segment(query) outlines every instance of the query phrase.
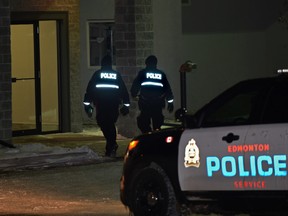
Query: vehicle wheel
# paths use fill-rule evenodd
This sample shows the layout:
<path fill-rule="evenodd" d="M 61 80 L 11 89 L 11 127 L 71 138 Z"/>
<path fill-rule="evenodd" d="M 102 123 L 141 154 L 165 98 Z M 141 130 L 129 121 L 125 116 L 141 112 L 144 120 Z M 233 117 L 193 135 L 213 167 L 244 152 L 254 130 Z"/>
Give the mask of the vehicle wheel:
<path fill-rule="evenodd" d="M 144 168 L 137 172 L 132 183 L 130 194 L 131 202 L 131 210 L 135 216 L 172 216 L 176 216 L 180 215 L 178 211 L 176 198 L 175 195 L 174 190 L 170 181 L 163 169 L 156 165 L 152 165 L 152 166 Z"/>

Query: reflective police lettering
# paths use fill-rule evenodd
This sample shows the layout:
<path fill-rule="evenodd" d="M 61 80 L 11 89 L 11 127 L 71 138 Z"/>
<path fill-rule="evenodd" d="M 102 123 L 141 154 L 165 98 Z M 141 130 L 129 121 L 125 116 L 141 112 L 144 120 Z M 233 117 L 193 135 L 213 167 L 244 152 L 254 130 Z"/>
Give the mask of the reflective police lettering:
<path fill-rule="evenodd" d="M 233 177 L 237 175 L 240 176 L 255 176 L 257 175 L 266 177 L 271 176 L 287 176 L 287 155 L 276 155 L 272 156 L 268 155 L 262 155 L 257 157 L 255 156 L 249 156 L 250 167 L 245 169 L 244 156 L 239 156 L 236 158 L 232 156 L 224 156 L 222 159 L 215 156 L 210 156 L 206 158 L 207 169 L 207 173 L 208 177 L 211 177 L 218 172 L 221 172 L 223 176 L 228 177 Z"/>
<path fill-rule="evenodd" d="M 100 74 L 100 78 L 103 79 L 117 79 L 117 74 L 115 73 L 111 73 L 103 72 Z"/>
<path fill-rule="evenodd" d="M 146 73 L 146 78 L 155 79 L 161 80 L 162 79 L 162 75 L 158 73 L 153 73 L 149 72 L 151 73 Z"/>

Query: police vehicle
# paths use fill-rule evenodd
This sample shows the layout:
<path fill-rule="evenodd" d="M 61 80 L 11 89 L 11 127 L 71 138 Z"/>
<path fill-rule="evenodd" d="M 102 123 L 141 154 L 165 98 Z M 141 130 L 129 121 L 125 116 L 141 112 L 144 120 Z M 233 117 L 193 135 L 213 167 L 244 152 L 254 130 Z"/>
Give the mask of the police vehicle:
<path fill-rule="evenodd" d="M 268 78 L 260 78 L 243 81 L 233 86 L 211 101 L 193 115 L 185 117 L 183 124 L 179 127 L 165 129 L 147 134 L 140 135 L 132 139 L 128 146 L 124 160 L 123 171 L 120 183 L 120 195 L 122 203 L 127 206 L 135 216 L 164 215 L 184 215 L 185 209 L 194 212 L 212 211 L 206 208 L 212 207 L 217 213 L 217 207 L 223 211 L 256 213 L 262 210 L 260 214 L 285 210 L 288 203 L 287 157 L 288 149 L 288 73 Z M 287 72 L 286 68 L 280 72 Z"/>

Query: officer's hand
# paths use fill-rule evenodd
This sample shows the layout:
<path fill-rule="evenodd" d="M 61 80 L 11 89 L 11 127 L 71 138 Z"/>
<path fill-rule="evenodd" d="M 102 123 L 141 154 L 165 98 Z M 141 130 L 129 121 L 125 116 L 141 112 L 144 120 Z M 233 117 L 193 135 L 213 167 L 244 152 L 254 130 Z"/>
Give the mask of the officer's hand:
<path fill-rule="evenodd" d="M 90 105 L 84 105 L 84 108 L 86 113 L 89 118 L 91 118 L 93 113 L 93 107 Z"/>
<path fill-rule="evenodd" d="M 169 103 L 168 104 L 167 110 L 169 111 L 169 113 L 173 112 L 174 108 L 174 106 L 173 102 Z"/>
<path fill-rule="evenodd" d="M 120 113 L 124 116 L 126 116 L 129 112 L 129 107 L 124 105 L 123 105 L 121 109 L 120 108 Z"/>

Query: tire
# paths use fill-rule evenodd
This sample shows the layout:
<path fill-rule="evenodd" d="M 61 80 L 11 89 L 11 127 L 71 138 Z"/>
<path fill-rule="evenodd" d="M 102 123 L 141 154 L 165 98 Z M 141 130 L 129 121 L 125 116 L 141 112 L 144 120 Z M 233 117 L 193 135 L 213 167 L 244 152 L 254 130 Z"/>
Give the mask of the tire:
<path fill-rule="evenodd" d="M 168 177 L 162 168 L 155 164 L 151 166 L 144 168 L 137 172 L 132 182 L 130 194 L 130 209 L 133 213 L 134 216 L 179 216 L 175 194 L 171 183 Z"/>

